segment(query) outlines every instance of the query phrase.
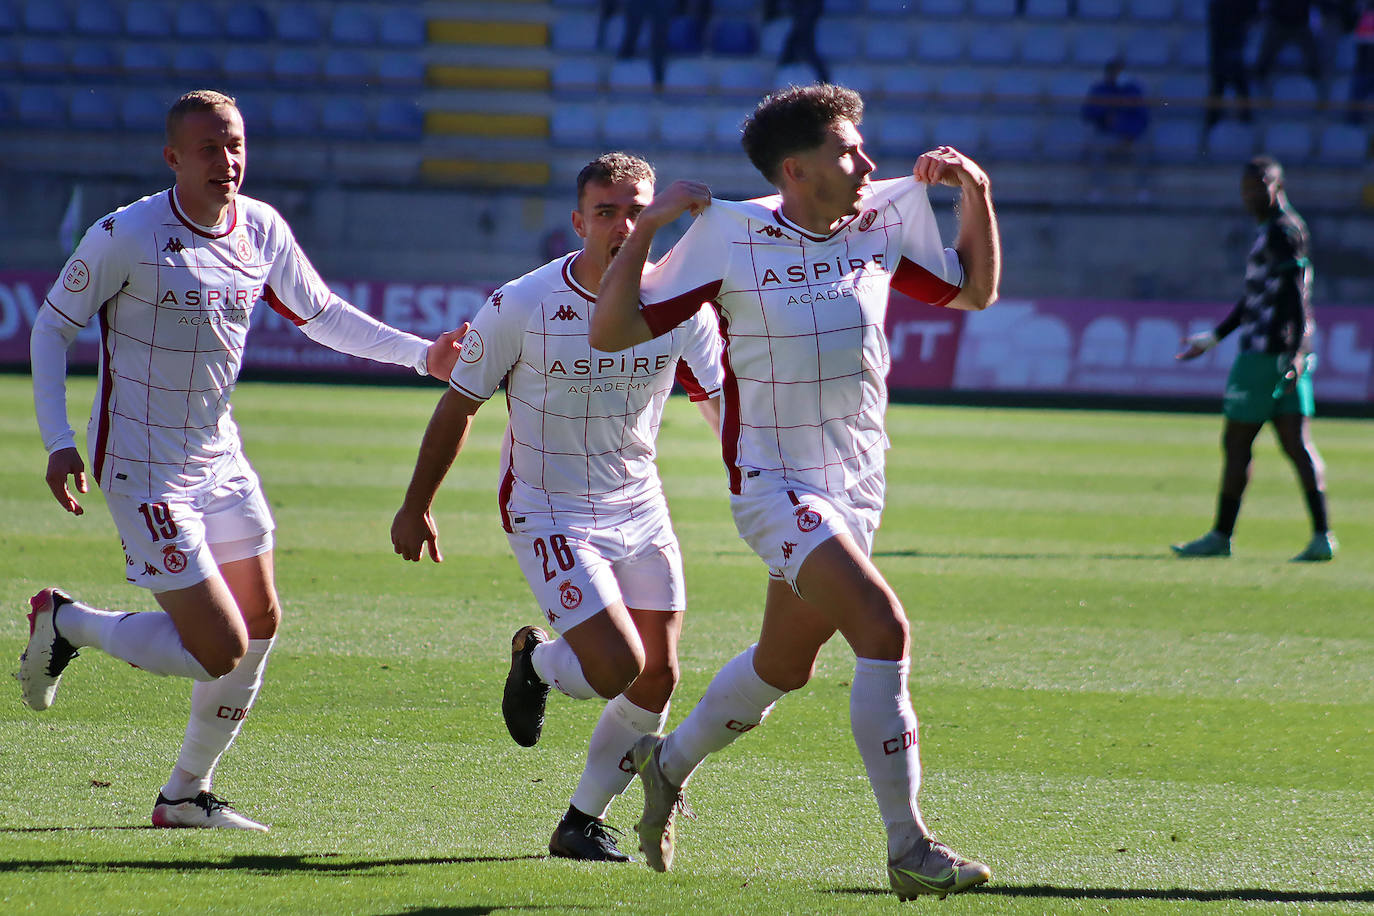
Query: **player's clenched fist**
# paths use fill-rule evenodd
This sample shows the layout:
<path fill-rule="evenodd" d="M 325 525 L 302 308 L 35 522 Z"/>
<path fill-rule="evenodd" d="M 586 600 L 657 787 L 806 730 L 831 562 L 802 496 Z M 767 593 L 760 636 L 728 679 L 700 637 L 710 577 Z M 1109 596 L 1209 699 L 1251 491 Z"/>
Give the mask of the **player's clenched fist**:
<path fill-rule="evenodd" d="M 710 188 L 704 183 L 691 180 L 679 180 L 674 182 L 666 189 L 656 194 L 649 206 L 640 214 L 638 222 L 642 224 L 647 222 L 654 231 L 671 222 L 685 212 L 697 215 L 709 205 L 711 200 Z"/>
<path fill-rule="evenodd" d="M 989 181 L 986 172 L 972 159 L 950 146 L 940 146 L 921 155 L 913 167 L 913 175 L 919 181 L 929 184 L 941 184 L 953 187 L 970 187 L 987 188 Z"/>

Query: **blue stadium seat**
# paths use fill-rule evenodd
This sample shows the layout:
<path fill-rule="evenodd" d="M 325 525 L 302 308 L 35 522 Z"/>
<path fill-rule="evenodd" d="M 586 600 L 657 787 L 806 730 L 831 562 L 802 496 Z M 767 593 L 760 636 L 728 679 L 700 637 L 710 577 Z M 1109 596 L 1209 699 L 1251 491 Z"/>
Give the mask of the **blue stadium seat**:
<path fill-rule="evenodd" d="M 206 3 L 194 2 L 177 2 L 174 26 L 175 34 L 181 38 L 200 40 L 211 40 L 219 38 L 221 28 L 218 15 L 213 7 Z"/>
<path fill-rule="evenodd" d="M 1190 29 L 1184 32 L 1179 38 L 1175 51 L 1176 61 L 1180 68 L 1187 69 L 1205 69 L 1208 65 L 1208 59 L 1209 53 L 1207 36 L 1205 30 Z M 1251 56 L 1246 60 L 1254 60 Z"/>
<path fill-rule="evenodd" d="M 550 132 L 553 143 L 559 146 L 592 146 L 598 143 L 598 114 L 596 105 L 586 104 L 563 104 L 555 107 L 550 116 Z"/>
<path fill-rule="evenodd" d="M 1370 145 L 1368 136 L 1363 128 L 1348 124 L 1330 124 L 1323 128 L 1317 139 L 1317 158 L 1325 164 L 1340 166 L 1362 166 L 1368 163 L 1370 156 Z"/>
<path fill-rule="evenodd" d="M 926 119 L 919 117 L 905 117 L 889 115 L 882 121 L 878 139 L 878 147 L 888 156 L 913 159 L 930 148 Z"/>
<path fill-rule="evenodd" d="M 877 81 L 872 68 L 856 62 L 836 64 L 832 69 L 831 78 L 835 84 L 847 87 L 867 97 L 873 94 L 877 88 Z"/>
<path fill-rule="evenodd" d="M 42 81 L 58 80 L 65 76 L 67 69 L 67 58 L 62 46 L 56 42 L 40 38 L 28 38 L 21 43 L 18 58 L 20 71 L 26 79 Z"/>
<path fill-rule="evenodd" d="M 1156 28 L 1133 29 L 1121 43 L 1128 68 L 1162 69 L 1170 66 L 1173 58 L 1173 46 L 1172 37 L 1167 30 Z"/>
<path fill-rule="evenodd" d="M 259 134 L 271 135 L 271 108 L 272 96 L 259 94 L 254 91 L 244 93 L 235 93 L 237 100 L 237 106 L 245 123 L 246 129 L 250 137 Z"/>
<path fill-rule="evenodd" d="M 51 0 L 28 0 L 23 11 L 23 24 L 26 31 L 36 34 L 63 35 L 70 31 L 70 25 L 64 6 Z M 24 97 L 21 92 L 20 103 L 20 112 L 22 117 L 24 110 Z"/>
<path fill-rule="evenodd" d="M 272 29 L 268 14 L 262 7 L 250 4 L 244 5 L 236 5 L 229 6 L 224 19 L 224 32 L 228 38 L 239 41 L 254 42 L 265 42 L 271 37 Z"/>
<path fill-rule="evenodd" d="M 14 5 L 8 0 L 0 0 L 0 35 L 16 33 L 19 29 L 20 17 Z"/>
<path fill-rule="evenodd" d="M 653 93 L 654 89 L 652 68 L 647 60 L 637 58 L 613 61 L 607 74 L 607 85 L 613 88 L 617 94 L 623 93 L 630 96 L 645 96 Z"/>
<path fill-rule="evenodd" d="M 1207 4 L 1197 3 L 1186 0 L 1181 0 L 1179 7 L 1179 12 L 1182 20 L 1187 23 L 1194 24 L 1207 24 Z"/>
<path fill-rule="evenodd" d="M 65 124 L 67 106 L 61 93 L 53 87 L 37 85 L 21 85 L 18 89 L 18 98 L 16 106 L 16 115 L 19 122 L 26 125 L 36 127 L 59 127 Z"/>
<path fill-rule="evenodd" d="M 389 7 L 382 11 L 377 28 L 380 44 L 389 47 L 418 48 L 426 42 L 426 21 L 417 9 L 403 6 L 393 8 Z"/>
<path fill-rule="evenodd" d="M 651 106 L 632 104 L 615 104 L 604 109 L 602 124 L 602 138 L 612 146 L 629 146 L 642 148 L 653 140 L 655 129 L 655 120 Z"/>
<path fill-rule="evenodd" d="M 789 19 L 777 18 L 764 23 L 760 31 L 759 44 L 761 54 L 770 59 L 775 59 L 779 57 L 787 35 L 792 27 Z"/>
<path fill-rule="evenodd" d="M 127 130 L 152 132 L 164 129 L 168 105 L 158 94 L 142 91 L 125 92 L 120 102 L 119 110 L 120 124 Z"/>
<path fill-rule="evenodd" d="M 712 15 L 723 16 L 732 16 L 736 18 L 751 16 L 757 12 L 758 0 L 714 0 L 712 7 Z"/>
<path fill-rule="evenodd" d="M 160 46 L 155 44 L 127 43 L 122 47 L 120 67 L 126 77 L 136 80 L 158 80 L 166 76 L 171 71 L 171 61 L 167 52 Z"/>
<path fill-rule="evenodd" d="M 82 43 L 73 47 L 68 64 L 70 72 L 82 80 L 107 80 L 120 69 L 112 46 L 106 43 Z"/>
<path fill-rule="evenodd" d="M 658 110 L 658 134 L 663 144 L 675 150 L 697 151 L 709 148 L 711 144 L 713 114 L 710 110 L 692 106 L 661 106 Z"/>
<path fill-rule="evenodd" d="M 1173 107 L 1180 107 L 1186 110 L 1199 108 L 1204 104 L 1209 92 L 1207 77 L 1204 73 L 1194 72 L 1192 73 L 1175 73 L 1161 76 L 1157 83 L 1153 94 Z"/>
<path fill-rule="evenodd" d="M 936 80 L 936 90 L 940 100 L 947 106 L 953 106 L 961 109 L 978 104 L 986 92 L 987 86 L 982 71 L 968 68 L 953 68 L 942 73 Z"/>
<path fill-rule="evenodd" d="M 550 44 L 553 50 L 562 53 L 587 53 L 596 51 L 597 17 L 593 15 L 570 14 L 560 16 L 552 22 L 550 32 Z M 614 49 L 615 46 L 608 41 L 607 48 Z"/>
<path fill-rule="evenodd" d="M 832 16 L 851 16 L 859 14 L 863 11 L 864 5 L 863 0 L 825 0 L 824 8 L 826 13 Z"/>
<path fill-rule="evenodd" d="M 378 80 L 383 86 L 393 89 L 421 89 L 425 83 L 425 63 L 419 55 L 407 52 L 391 52 L 382 56 L 378 63 L 377 72 Z"/>
<path fill-rule="evenodd" d="M 912 0 L 867 0 L 867 9 L 870 13 L 885 16 L 905 15 L 912 11 Z"/>
<path fill-rule="evenodd" d="M 1036 26 L 1027 30 L 1022 36 L 1021 49 L 1021 62 L 1029 64 L 1051 66 L 1063 65 L 1068 59 L 1068 41 L 1063 29 L 1051 26 Z"/>
<path fill-rule="evenodd" d="M 740 149 L 741 127 L 749 110 L 726 109 L 718 112 L 713 121 L 711 134 L 714 147 L 719 150 L 738 153 Z"/>
<path fill-rule="evenodd" d="M 391 140 L 419 140 L 423 136 L 424 122 L 424 114 L 417 104 L 409 100 L 397 98 L 389 98 L 382 101 L 378 108 L 375 126 L 375 132 L 378 137 Z"/>
<path fill-rule="evenodd" d="M 1175 0 L 1128 0 L 1128 15 L 1133 19 L 1144 22 L 1162 23 L 1172 21 L 1177 13 Z M 1184 7 L 1191 4 L 1192 0 L 1183 0 Z"/>
<path fill-rule="evenodd" d="M 951 114 L 937 117 L 931 126 L 930 139 L 933 144 L 951 146 L 975 158 L 979 158 L 984 141 L 982 126 L 976 117 L 963 114 Z"/>
<path fill-rule="evenodd" d="M 958 17 L 963 16 L 966 10 L 965 0 L 917 0 L 915 5 L 918 12 L 924 16 L 949 17 Z"/>
<path fill-rule="evenodd" d="M 936 23 L 924 24 L 916 33 L 911 55 L 913 63 L 925 64 L 930 63 L 959 63 L 964 59 L 964 37 L 961 29 L 955 23 Z"/>
<path fill-rule="evenodd" d="M 0 86 L 0 124 L 7 124 L 13 121 L 15 116 L 14 110 L 8 93 Z"/>
<path fill-rule="evenodd" d="M 594 10 L 597 8 L 598 0 L 551 0 L 552 4 L 555 8 L 573 8 L 590 9 Z"/>
<path fill-rule="evenodd" d="M 320 42 L 324 37 L 324 31 L 316 7 L 305 3 L 289 3 L 281 6 L 276 16 L 276 37 L 281 41 L 289 43 L 311 44 Z"/>
<path fill-rule="evenodd" d="M 1040 103 L 1043 92 L 1043 76 L 1039 71 L 1017 70 L 1005 70 L 998 73 L 989 88 L 993 104 L 999 111 L 1034 111 Z"/>
<path fill-rule="evenodd" d="M 331 17 L 329 30 L 330 38 L 334 43 L 342 45 L 371 46 L 377 41 L 376 23 L 367 9 L 356 6 L 340 6 L 335 8 Z"/>
<path fill-rule="evenodd" d="M 259 87 L 266 84 L 271 70 L 271 64 L 266 52 L 261 47 L 249 45 L 245 46 L 230 46 L 225 51 L 221 62 L 225 80 L 236 90 L 242 87 Z"/>
<path fill-rule="evenodd" d="M 8 79 L 17 75 L 17 64 L 15 58 L 15 53 L 12 45 L 7 42 L 0 42 L 0 80 Z"/>
<path fill-rule="evenodd" d="M 321 116 L 321 129 L 330 136 L 344 138 L 363 138 L 369 134 L 369 120 L 366 108 L 358 98 L 347 96 L 329 97 L 323 102 Z"/>
<path fill-rule="evenodd" d="M 1196 163 L 1202 144 L 1202 122 L 1194 116 L 1184 118 L 1161 118 L 1152 127 L 1149 134 L 1149 141 L 1154 158 L 1164 163 Z"/>
<path fill-rule="evenodd" d="M 1272 85 L 1271 100 L 1276 110 L 1288 116 L 1304 116 L 1316 113 L 1320 98 L 1315 84 L 1307 77 L 1289 74 L 1276 77 Z"/>
<path fill-rule="evenodd" d="M 829 60 L 848 57 L 860 46 L 862 30 L 854 23 L 842 20 L 827 20 L 817 31 L 817 48 L 822 57 Z"/>
<path fill-rule="evenodd" d="M 1088 20 L 1117 20 L 1121 18 L 1124 12 L 1122 0 L 1077 0 L 1076 13 L 1080 18 Z"/>
<path fill-rule="evenodd" d="M 747 56 L 758 52 L 758 34 L 753 23 L 746 19 L 721 19 L 713 22 L 710 31 L 710 46 L 712 53 L 727 56 Z"/>
<path fill-rule="evenodd" d="M 1121 47 L 1116 28 L 1103 26 L 1080 29 L 1073 40 L 1072 60 L 1077 65 L 1099 68 L 1120 53 Z"/>
<path fill-rule="evenodd" d="M 774 72 L 770 89 L 782 89 L 792 86 L 804 86 L 818 83 L 818 78 L 815 72 L 809 65 L 801 63 L 794 63 L 778 67 Z"/>
<path fill-rule="evenodd" d="M 887 68 L 879 75 L 880 92 L 889 99 L 896 101 L 923 101 L 934 94 L 935 89 L 930 72 L 903 67 L 904 68 Z"/>
<path fill-rule="evenodd" d="M 273 97 L 268 118 L 268 125 L 272 133 L 281 136 L 301 137 L 314 135 L 319 130 L 319 113 L 308 98 L 295 95 L 278 93 Z"/>
<path fill-rule="evenodd" d="M 665 70 L 663 90 L 667 93 L 682 96 L 705 96 L 710 93 L 712 86 L 712 73 L 701 60 L 692 58 L 670 58 L 665 65 Z"/>
<path fill-rule="evenodd" d="M 1061 70 L 1050 74 L 1046 80 L 1044 88 L 1044 103 L 1047 108 L 1063 113 L 1071 112 L 1077 115 L 1091 85 L 1097 79 L 1097 75 L 1081 71 Z"/>
<path fill-rule="evenodd" d="M 72 128 L 83 129 L 109 130 L 119 127 L 119 110 L 118 101 L 107 91 L 97 88 L 87 88 L 74 91 L 69 103 L 69 120 Z"/>
<path fill-rule="evenodd" d="M 1256 150 L 1256 132 L 1252 125 L 1228 120 L 1219 123 L 1212 128 L 1206 137 L 1205 154 L 1213 164 L 1239 164 L 1253 155 Z"/>
<path fill-rule="evenodd" d="M 1040 141 L 1041 156 L 1053 161 L 1077 161 L 1082 158 L 1088 139 L 1088 128 L 1081 118 L 1068 116 L 1048 120 L 1043 126 Z"/>
<path fill-rule="evenodd" d="M 1314 145 L 1314 136 L 1308 125 L 1300 122 L 1272 124 L 1264 130 L 1261 147 L 1263 151 L 1276 157 L 1281 162 L 1300 162 L 1307 159 L 1312 153 Z"/>
<path fill-rule="evenodd" d="M 972 0 L 971 13 L 976 16 L 995 19 L 1006 19 L 1016 15 L 1017 0 Z"/>
<path fill-rule="evenodd" d="M 561 57 L 554 64 L 550 72 L 551 89 L 556 98 L 591 94 L 601 91 L 601 65 L 599 59 L 590 57 Z M 675 59 L 669 59 L 666 69 L 665 87 L 670 77 L 683 65 L 697 62 Z"/>
<path fill-rule="evenodd" d="M 865 55 L 869 60 L 881 62 L 892 61 L 907 61 L 910 53 L 910 37 L 909 30 L 901 28 L 893 28 L 891 23 L 875 20 L 868 23 L 864 33 L 863 46 Z"/>
<path fill-rule="evenodd" d="M 151 0 L 130 0 L 125 9 L 125 33 L 133 38 L 162 38 L 170 36 L 172 32 L 173 18 L 169 9 L 162 4 Z"/>
<path fill-rule="evenodd" d="M 704 25 L 698 17 L 686 15 L 672 17 L 669 23 L 667 38 L 668 42 L 668 50 L 670 55 L 692 56 L 701 54 L 704 48 Z"/>
<path fill-rule="evenodd" d="M 716 83 L 719 93 L 726 96 L 745 96 L 756 97 L 769 86 L 769 70 L 762 62 L 755 59 L 743 59 L 728 62 L 716 68 Z"/>
<path fill-rule="evenodd" d="M 75 9 L 73 23 L 75 32 L 82 35 L 113 36 L 122 33 L 122 24 L 117 10 L 114 5 L 104 0 L 82 0 Z M 5 30 L 0 26 L 0 33 Z M 4 13 L 0 13 L 1 20 Z"/>
<path fill-rule="evenodd" d="M 321 78 L 321 67 L 317 55 L 306 49 L 288 47 L 280 49 L 274 54 L 271 65 L 273 79 L 277 84 L 285 86 L 306 86 L 319 82 Z"/>
<path fill-rule="evenodd" d="M 1051 19 L 1056 20 L 1065 19 L 1068 15 L 1068 0 L 1026 0 L 1025 9 L 1025 14 L 1028 18 L 1037 19 Z"/>
<path fill-rule="evenodd" d="M 976 29 L 968 42 L 967 57 L 971 61 L 978 64 L 1001 65 L 1012 64 L 1017 58 L 1018 53 L 1017 40 L 1017 33 L 1014 26 L 990 23 Z"/>
<path fill-rule="evenodd" d="M 211 46 L 195 44 L 183 44 L 174 49 L 171 66 L 175 76 L 194 81 L 203 81 L 218 80 L 222 72 L 218 58 Z"/>
<path fill-rule="evenodd" d="M 989 122 L 984 133 L 986 148 L 994 158 L 1013 159 L 1026 159 L 1034 157 L 1038 153 L 1040 126 L 1039 119 L 1029 116 L 998 117 Z"/>
<path fill-rule="evenodd" d="M 364 83 L 372 79 L 374 74 L 372 65 L 369 59 L 358 51 L 343 49 L 335 49 L 327 53 L 324 61 L 323 72 L 326 81 L 337 86 L 359 87 Z"/>

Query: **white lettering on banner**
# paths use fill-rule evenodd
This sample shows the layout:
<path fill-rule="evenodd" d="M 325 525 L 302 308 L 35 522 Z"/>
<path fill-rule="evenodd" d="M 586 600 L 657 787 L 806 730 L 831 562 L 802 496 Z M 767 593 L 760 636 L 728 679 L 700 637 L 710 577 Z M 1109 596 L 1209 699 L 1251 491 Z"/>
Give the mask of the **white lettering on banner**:
<path fill-rule="evenodd" d="M 1071 332 L 1065 322 L 1056 317 L 1037 313 L 1034 303 L 1022 300 L 1003 300 L 993 309 L 971 313 L 965 323 L 955 369 L 955 386 L 974 389 L 1005 388 L 1015 390 L 1059 387 L 1069 381 L 1073 343 Z"/>
<path fill-rule="evenodd" d="M 892 328 L 890 346 L 891 359 L 895 363 L 905 359 L 909 339 L 914 338 L 918 341 L 918 349 L 915 359 L 920 362 L 928 362 L 934 359 L 941 338 L 953 334 L 955 330 L 954 322 L 949 320 L 928 320 L 924 321 L 907 321 L 899 322 Z"/>
<path fill-rule="evenodd" d="M 23 281 L 9 283 L 0 282 L 0 341 L 21 339 L 24 350 L 28 349 L 28 339 L 46 290 Z M 77 340 L 87 343 L 98 339 L 98 329 L 96 321 L 92 321 L 77 334 Z"/>
<path fill-rule="evenodd" d="M 434 337 L 443 332 L 458 327 L 473 317 L 485 301 L 486 294 L 476 288 L 438 285 L 387 284 L 383 290 L 381 320 L 393 326 L 424 336 Z"/>

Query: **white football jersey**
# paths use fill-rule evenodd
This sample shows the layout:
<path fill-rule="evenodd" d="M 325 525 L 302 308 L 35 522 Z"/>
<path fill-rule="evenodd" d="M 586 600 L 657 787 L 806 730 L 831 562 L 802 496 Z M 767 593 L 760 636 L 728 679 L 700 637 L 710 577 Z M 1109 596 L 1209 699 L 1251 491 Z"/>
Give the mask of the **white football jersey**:
<path fill-rule="evenodd" d="M 88 230 L 43 304 L 61 319 L 55 324 L 66 341 L 93 319 L 98 320 L 102 343 L 98 389 L 88 429 L 88 447 L 94 478 L 107 490 L 137 497 L 200 492 L 247 468 L 228 400 L 239 374 L 254 305 L 263 300 L 313 338 L 343 352 L 424 370 L 427 342 L 371 319 L 332 294 L 298 246 L 286 221 L 268 204 L 239 195 L 221 227 L 198 226 L 182 213 L 171 189 L 135 202 L 101 219 Z M 65 418 L 65 383 L 47 366 L 35 371 L 36 408 L 45 444 L 51 451 L 75 441 Z M 40 347 L 35 322 L 35 366 L 50 353 Z"/>
<path fill-rule="evenodd" d="M 927 304 L 945 305 L 958 294 L 964 278 L 956 252 L 943 247 L 924 185 L 910 177 L 872 183 L 862 210 L 822 237 L 800 228 L 783 216 L 778 195 L 744 202 L 712 201 L 664 259 L 645 273 L 641 285 L 642 314 L 655 335 L 664 333 L 695 313 L 704 301 L 714 306 L 725 342 L 722 441 L 732 492 L 738 493 L 751 472 L 763 472 L 828 492 L 842 492 L 883 469 L 887 439 L 884 427 L 890 359 L 884 327 L 890 285 Z"/>
<path fill-rule="evenodd" d="M 499 495 L 503 525 L 508 532 L 528 518 L 602 529 L 635 517 L 663 494 L 654 459 L 662 411 L 676 374 L 694 401 L 719 396 L 722 381 L 721 342 L 712 313 L 700 306 L 670 333 L 623 352 L 609 353 L 591 349 L 587 330 L 596 298 L 573 278 L 571 267 L 581 252 L 573 252 L 496 289 L 473 320 L 449 383 L 453 390 L 483 402 L 505 381 L 509 421 L 503 448 Z"/>

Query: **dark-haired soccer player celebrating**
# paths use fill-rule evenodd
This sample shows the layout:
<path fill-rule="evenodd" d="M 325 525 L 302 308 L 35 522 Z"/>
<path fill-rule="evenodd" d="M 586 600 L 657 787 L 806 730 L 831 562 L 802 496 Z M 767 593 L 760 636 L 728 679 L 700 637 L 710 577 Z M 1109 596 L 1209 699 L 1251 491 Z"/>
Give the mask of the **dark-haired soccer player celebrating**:
<path fill-rule="evenodd" d="M 965 309 L 984 309 L 996 299 L 1001 256 L 988 176 L 975 162 L 949 146 L 921 155 L 910 178 L 873 182 L 861 135 L 862 99 L 848 88 L 822 85 L 786 89 L 765 98 L 745 122 L 742 142 L 752 162 L 779 191 L 778 196 L 743 202 L 714 201 L 700 183 L 677 183 L 648 206 L 604 277 L 591 333 L 595 347 L 626 348 L 668 332 L 706 301 L 716 310 L 725 340 L 726 376 L 721 435 L 738 531 L 771 569 L 759 642 L 725 665 L 689 717 L 666 739 L 643 738 L 633 753 L 645 787 L 645 812 L 637 830 L 651 866 L 670 868 L 675 846 L 673 815 L 688 777 L 702 760 L 759 724 L 778 698 L 808 682 L 821 646 L 839 630 L 857 655 L 850 704 L 852 730 L 887 831 L 889 883 L 899 897 L 959 892 L 990 878 L 988 867 L 959 856 L 931 836 L 917 805 L 920 771 L 916 719 L 908 696 L 909 626 L 900 601 L 869 557 L 883 505 L 887 352 L 883 321 L 890 287 L 932 304 Z M 960 228 L 952 251 L 943 247 L 924 187 L 932 182 L 960 188 Z M 667 257 L 640 278 L 654 232 L 690 209 L 697 219 Z"/>
<path fill-rule="evenodd" d="M 446 378 L 457 359 L 457 329 L 432 343 L 382 324 L 335 296 L 318 276 L 278 212 L 239 193 L 246 164 L 245 126 L 233 98 L 205 89 L 184 95 L 168 111 L 164 159 L 176 175 L 174 187 L 132 203 L 101 219 L 87 232 L 37 314 L 30 342 L 37 419 L 49 457 L 45 479 L 61 507 L 78 516 L 85 511 L 66 484 L 86 493 L 85 467 L 67 420 L 66 352 L 80 329 L 95 319 L 102 333 L 101 373 L 87 434 L 91 465 L 123 544 L 127 581 L 152 591 L 162 612 L 126 613 L 88 607 L 55 588 L 42 589 L 31 601 L 30 637 L 18 671 L 25 703 L 40 711 L 51 706 L 63 671 L 79 648 L 93 646 L 153 674 L 192 678 L 191 715 L 178 759 L 151 812 L 154 826 L 268 830 L 211 793 L 212 774 L 254 704 L 282 614 L 274 584 L 273 521 L 257 475 L 244 455 L 229 401 L 239 373 L 253 309 L 261 299 L 312 338 L 336 350 Z"/>
<path fill-rule="evenodd" d="M 1247 260 L 1243 297 L 1215 329 L 1190 336 L 1178 359 L 1195 359 L 1233 331 L 1239 331 L 1239 349 L 1229 374 L 1224 397 L 1223 468 L 1214 527 L 1200 538 L 1171 547 L 1182 557 L 1229 557 L 1231 539 L 1251 470 L 1253 442 L 1265 422 L 1272 422 L 1280 444 L 1293 465 L 1305 495 L 1313 530 L 1309 543 L 1293 560 L 1299 562 L 1331 561 L 1338 546 L 1327 520 L 1324 464 L 1310 436 L 1308 419 L 1314 412 L 1313 388 L 1308 368 L 1315 322 L 1311 305 L 1312 271 L 1308 227 L 1287 199 L 1281 165 L 1272 158 L 1261 155 L 1243 167 L 1241 189 L 1244 205 L 1260 226 Z"/>
<path fill-rule="evenodd" d="M 463 445 L 472 417 L 504 380 L 509 417 L 499 487 L 501 518 L 513 551 L 548 622 L 564 638 L 548 641 L 544 630 L 530 625 L 516 631 L 503 703 L 506 725 L 516 742 L 527 747 L 539 741 L 550 687 L 576 699 L 609 699 L 593 732 L 582 778 L 548 846 L 555 856 L 596 861 L 626 861 L 604 821 L 609 806 L 634 777 L 627 755 L 637 739 L 662 731 L 678 676 L 677 647 L 686 602 L 682 563 L 653 456 L 663 407 L 676 373 L 715 427 L 721 379 L 720 338 L 710 311 L 700 308 L 673 332 L 622 353 L 598 352 L 588 342 L 588 323 L 596 311 L 601 274 L 654 195 L 654 171 L 646 161 L 621 153 L 607 153 L 590 163 L 579 173 L 572 223 L 584 246 L 499 288 L 475 317 L 450 381 L 424 436 L 412 481 L 392 527 L 393 545 L 406 560 L 441 559 L 430 505 L 447 470 Z"/>

